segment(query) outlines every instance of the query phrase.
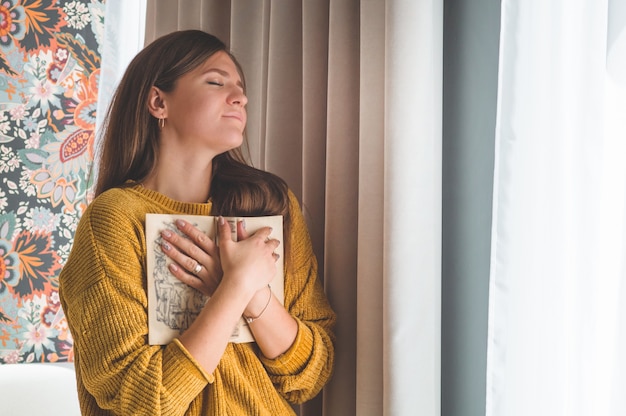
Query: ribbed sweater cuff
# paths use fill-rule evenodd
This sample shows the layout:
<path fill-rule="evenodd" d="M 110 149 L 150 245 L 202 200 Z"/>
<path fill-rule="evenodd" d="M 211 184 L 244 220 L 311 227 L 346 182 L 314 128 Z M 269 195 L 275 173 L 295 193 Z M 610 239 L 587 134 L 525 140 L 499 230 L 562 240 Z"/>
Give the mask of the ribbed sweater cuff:
<path fill-rule="evenodd" d="M 303 323 L 298 319 L 298 331 L 293 344 L 285 353 L 274 359 L 269 359 L 261 356 L 262 362 L 270 374 L 277 375 L 291 375 L 299 373 L 306 365 L 311 357 L 313 345 L 313 336 L 311 330 Z"/>
<path fill-rule="evenodd" d="M 174 397 L 181 396 L 187 396 L 189 403 L 194 398 L 206 387 L 207 383 L 212 383 L 214 380 L 214 376 L 207 373 L 182 345 L 178 339 L 174 339 L 165 349 L 163 359 L 168 364 L 163 368 L 168 368 L 172 370 L 163 373 L 163 385 L 171 386 L 175 389 L 177 388 L 181 390 L 173 394 Z"/>

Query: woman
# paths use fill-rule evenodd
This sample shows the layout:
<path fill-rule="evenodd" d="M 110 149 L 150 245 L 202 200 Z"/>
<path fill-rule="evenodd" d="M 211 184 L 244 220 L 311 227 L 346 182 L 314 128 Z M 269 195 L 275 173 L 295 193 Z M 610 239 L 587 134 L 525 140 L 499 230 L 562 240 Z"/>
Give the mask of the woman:
<path fill-rule="evenodd" d="M 241 149 L 246 121 L 244 77 L 236 61 L 220 40 L 204 32 L 192 30 L 172 33 L 156 40 L 133 58 L 114 96 L 105 125 L 95 198 L 82 217 L 75 236 L 73 249 L 60 276 L 61 301 L 73 336 L 79 398 L 84 415 L 178 414 L 193 415 L 272 415 L 293 414 L 290 403 L 302 403 L 318 393 L 331 376 L 334 356 L 332 330 L 335 318 L 317 278 L 317 267 L 307 230 L 297 201 L 282 179 L 244 164 Z M 180 220 L 177 225 L 188 238 L 164 230 L 162 249 L 173 261 L 170 270 L 178 279 L 211 297 L 188 329 L 167 345 L 155 346 L 147 344 L 147 320 L 145 217 L 147 213 L 218 215 L 219 247 L 189 223 Z M 249 236 L 243 223 L 236 225 L 240 242 L 231 241 L 230 228 L 221 216 L 259 216 L 283 214 L 285 238 L 284 307 L 272 293 L 268 285 L 276 271 L 276 240 L 269 238 L 271 230 L 266 227 Z M 231 331 L 242 315 L 248 320 L 255 343 L 229 343 Z"/>

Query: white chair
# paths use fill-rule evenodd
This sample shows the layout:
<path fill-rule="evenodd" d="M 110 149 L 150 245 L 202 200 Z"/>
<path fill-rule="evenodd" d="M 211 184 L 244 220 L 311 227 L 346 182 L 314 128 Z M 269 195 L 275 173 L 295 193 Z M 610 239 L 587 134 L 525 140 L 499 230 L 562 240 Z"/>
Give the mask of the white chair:
<path fill-rule="evenodd" d="M 80 412 L 76 388 L 74 365 L 65 363 L 38 363 L 36 364 L 10 364 L 0 365 L 0 415 L 7 416 L 34 416 L 45 415 L 80 416 Z"/>

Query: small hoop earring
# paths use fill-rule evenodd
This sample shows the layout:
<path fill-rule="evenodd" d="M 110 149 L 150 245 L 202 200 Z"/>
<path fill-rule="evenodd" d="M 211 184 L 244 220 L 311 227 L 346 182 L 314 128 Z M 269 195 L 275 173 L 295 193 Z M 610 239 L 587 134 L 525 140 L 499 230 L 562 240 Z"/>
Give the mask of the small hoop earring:
<path fill-rule="evenodd" d="M 165 119 L 163 118 L 159 118 L 158 123 L 159 129 L 163 130 L 165 123 Z"/>

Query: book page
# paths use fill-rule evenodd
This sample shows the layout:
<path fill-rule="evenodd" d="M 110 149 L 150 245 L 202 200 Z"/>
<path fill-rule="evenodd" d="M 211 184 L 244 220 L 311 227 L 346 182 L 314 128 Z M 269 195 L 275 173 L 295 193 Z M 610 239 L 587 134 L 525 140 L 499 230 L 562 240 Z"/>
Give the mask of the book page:
<path fill-rule="evenodd" d="M 176 219 L 183 219 L 195 226 L 216 242 L 218 217 L 210 216 L 171 214 L 146 214 L 147 277 L 149 340 L 149 345 L 161 345 L 166 344 L 186 330 L 197 317 L 209 297 L 181 282 L 169 272 L 168 266 L 172 261 L 161 249 L 161 231 L 167 229 L 184 237 L 175 224 Z M 283 222 L 282 216 L 267 216 L 263 217 L 224 217 L 230 225 L 233 241 L 237 241 L 236 222 L 244 219 L 249 236 L 264 226 L 272 227 L 270 238 L 278 239 L 281 243 L 275 251 L 280 256 L 276 263 L 277 272 L 270 285 L 273 293 L 283 305 L 284 303 L 284 267 Z M 233 330 L 230 341 L 235 343 L 254 342 L 254 339 L 243 316 Z"/>

